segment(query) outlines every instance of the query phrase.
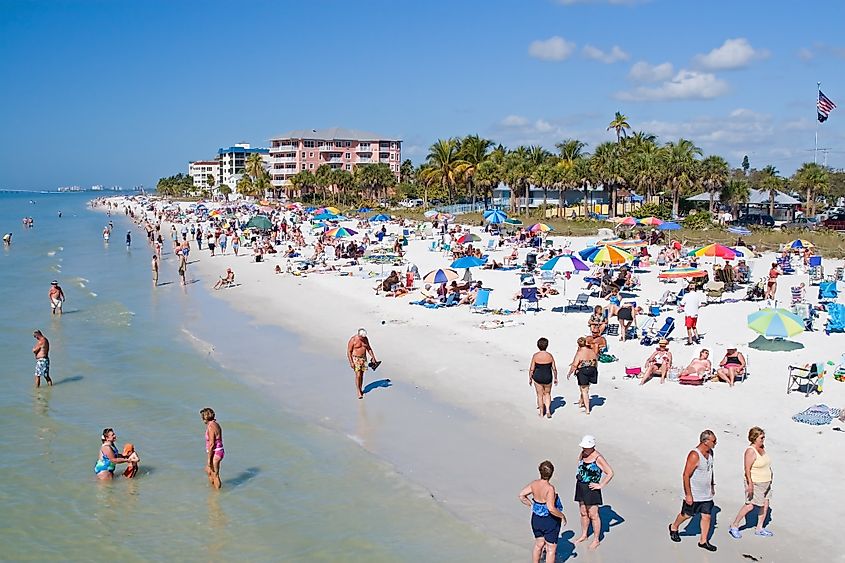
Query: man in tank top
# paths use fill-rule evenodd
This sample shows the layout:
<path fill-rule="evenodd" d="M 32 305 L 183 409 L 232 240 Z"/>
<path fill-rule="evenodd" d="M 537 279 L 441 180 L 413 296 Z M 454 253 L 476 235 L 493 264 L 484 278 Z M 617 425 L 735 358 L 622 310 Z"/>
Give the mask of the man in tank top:
<path fill-rule="evenodd" d="M 715 484 L 713 471 L 714 455 L 714 449 L 718 439 L 711 430 L 704 430 L 700 435 L 700 444 L 688 453 L 683 474 L 683 481 L 684 497 L 680 513 L 669 527 L 670 539 L 675 542 L 681 542 L 679 531 L 680 525 L 697 514 L 701 515 L 699 547 L 708 551 L 714 552 L 717 548 L 708 542 L 711 529 L 711 517 L 714 507 Z"/>

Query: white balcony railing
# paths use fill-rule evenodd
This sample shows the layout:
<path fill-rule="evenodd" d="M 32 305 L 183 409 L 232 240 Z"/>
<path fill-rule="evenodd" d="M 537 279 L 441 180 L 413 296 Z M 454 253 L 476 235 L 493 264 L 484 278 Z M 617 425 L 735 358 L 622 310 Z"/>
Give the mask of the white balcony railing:
<path fill-rule="evenodd" d="M 294 145 L 282 145 L 278 146 L 270 147 L 270 153 L 290 152 L 294 152 L 298 150 L 298 146 Z"/>
<path fill-rule="evenodd" d="M 375 162 L 375 160 L 371 158 L 359 158 L 354 162 L 357 164 L 366 164 Z"/>
<path fill-rule="evenodd" d="M 282 163 L 293 163 L 297 161 L 297 157 L 276 157 L 272 159 L 273 164 Z"/>

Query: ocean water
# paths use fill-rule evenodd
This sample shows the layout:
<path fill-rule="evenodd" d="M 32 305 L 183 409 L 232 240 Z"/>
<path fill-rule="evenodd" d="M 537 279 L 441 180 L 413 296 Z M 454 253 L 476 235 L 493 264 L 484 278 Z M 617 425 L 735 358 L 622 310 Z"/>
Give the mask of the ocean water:
<path fill-rule="evenodd" d="M 197 283 L 184 290 L 175 282 L 153 290 L 149 270 L 150 253 L 141 232 L 133 229 L 133 247 L 127 251 L 122 240 L 130 226 L 123 216 L 113 216 L 116 228 L 110 243 L 103 242 L 100 231 L 110 218 L 87 208 L 88 194 L 0 193 L 0 232 L 14 232 L 11 248 L 0 250 L 0 532 L 0 560 L 91 560 L 95 559 L 241 561 L 502 561 L 513 553 L 441 507 L 426 490 L 411 483 L 346 436 L 307 421 L 285 409 L 247 381 L 260 375 L 238 371 L 235 356 L 223 367 L 211 352 L 217 338 L 237 339 L 240 319 L 215 317 L 216 301 Z M 141 472 L 137 479 L 98 483 L 92 472 L 104 427 L 115 427 L 119 446 L 131 440 L 141 457 Z M 209 490 L 204 473 L 204 428 L 197 412 L 204 406 L 214 407 L 223 428 L 227 455 L 222 465 L 223 491 Z M 33 388 L 32 330 L 38 328 L 50 339 L 53 388 Z M 53 278 L 59 280 L 67 296 L 63 317 L 51 317 L 46 293 Z M 280 369 L 305 369 L 309 358 L 299 355 L 296 366 L 279 357 Z M 172 259 L 165 257 L 162 280 L 174 279 Z M 22 229 L 22 216 L 33 216 L 35 228 Z"/>

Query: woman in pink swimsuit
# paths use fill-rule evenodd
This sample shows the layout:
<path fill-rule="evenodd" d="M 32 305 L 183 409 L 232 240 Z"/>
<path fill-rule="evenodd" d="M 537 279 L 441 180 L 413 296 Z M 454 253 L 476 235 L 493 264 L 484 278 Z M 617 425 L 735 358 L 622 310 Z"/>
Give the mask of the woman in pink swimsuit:
<path fill-rule="evenodd" d="M 209 482 L 214 488 L 220 489 L 222 485 L 220 478 L 220 462 L 224 457 L 225 453 L 223 445 L 222 430 L 219 424 L 215 419 L 215 414 L 212 408 L 205 408 L 200 411 L 201 418 L 206 426 L 205 439 L 207 458 L 206 472 L 208 476 Z"/>

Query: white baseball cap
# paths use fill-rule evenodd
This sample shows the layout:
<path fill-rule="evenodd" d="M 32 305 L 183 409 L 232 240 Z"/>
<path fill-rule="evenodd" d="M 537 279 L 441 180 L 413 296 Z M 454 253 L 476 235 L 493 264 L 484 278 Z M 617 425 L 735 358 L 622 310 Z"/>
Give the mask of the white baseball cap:
<path fill-rule="evenodd" d="M 586 449 L 594 448 L 596 445 L 596 440 L 594 436 L 590 435 L 585 435 L 579 444 L 579 447 Z"/>

